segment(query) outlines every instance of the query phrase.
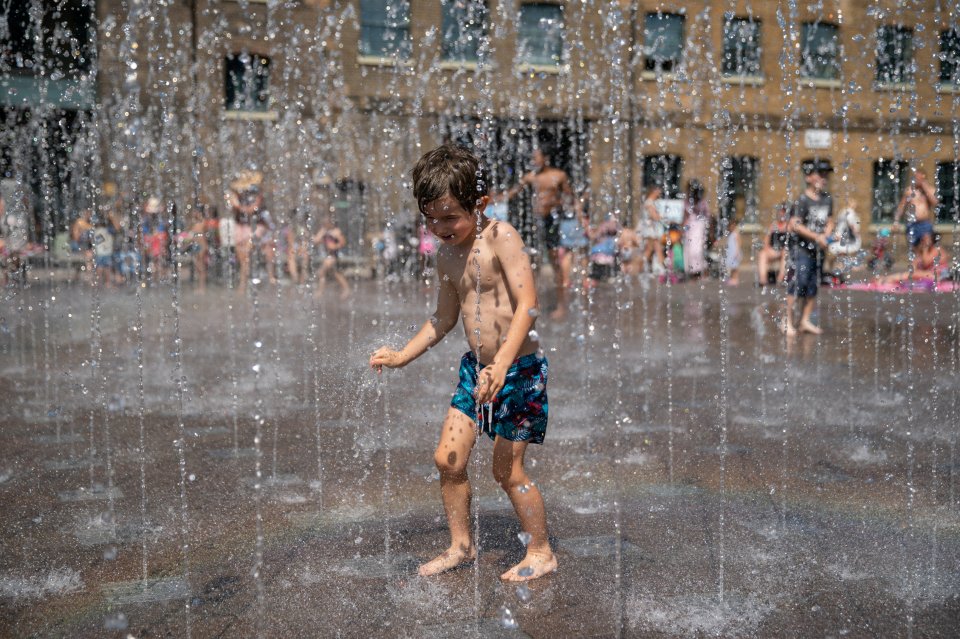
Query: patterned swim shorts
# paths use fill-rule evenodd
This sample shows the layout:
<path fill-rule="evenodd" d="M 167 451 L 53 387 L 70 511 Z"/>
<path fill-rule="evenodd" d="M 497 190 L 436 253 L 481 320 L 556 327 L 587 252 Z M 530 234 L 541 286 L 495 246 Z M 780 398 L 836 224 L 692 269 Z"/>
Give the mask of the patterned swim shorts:
<path fill-rule="evenodd" d="M 497 435 L 511 441 L 524 441 L 537 444 L 543 444 L 547 424 L 548 406 L 546 386 L 548 373 L 547 359 L 533 353 L 516 359 L 506 374 L 504 386 L 491 404 L 482 406 L 481 415 L 477 416 L 474 393 L 478 373 L 484 366 L 478 366 L 474 352 L 467 352 L 461 359 L 459 374 L 460 380 L 450 405 L 471 418 L 483 432 L 487 433 L 492 440 Z"/>

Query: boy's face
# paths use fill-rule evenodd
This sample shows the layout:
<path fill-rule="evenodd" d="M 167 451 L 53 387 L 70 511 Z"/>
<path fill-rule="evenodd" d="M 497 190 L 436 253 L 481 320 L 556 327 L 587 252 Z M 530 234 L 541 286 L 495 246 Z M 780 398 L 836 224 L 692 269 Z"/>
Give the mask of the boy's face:
<path fill-rule="evenodd" d="M 445 244 L 458 245 L 470 240 L 476 232 L 476 215 L 472 212 L 466 211 L 460 203 L 451 195 L 447 194 L 425 205 L 423 213 L 426 228 Z"/>

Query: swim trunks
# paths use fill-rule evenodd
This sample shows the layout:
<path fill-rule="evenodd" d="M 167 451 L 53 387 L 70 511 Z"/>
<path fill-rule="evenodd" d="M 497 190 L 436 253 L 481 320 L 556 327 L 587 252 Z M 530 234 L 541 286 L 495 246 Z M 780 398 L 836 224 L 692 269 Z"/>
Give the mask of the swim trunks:
<path fill-rule="evenodd" d="M 507 372 L 503 387 L 491 405 L 482 405 L 479 418 L 476 413 L 476 401 L 474 395 L 478 373 L 484 366 L 478 366 L 474 352 L 466 352 L 461 359 L 459 374 L 460 380 L 450 405 L 469 417 L 493 440 L 497 435 L 508 440 L 542 444 L 547 426 L 548 406 L 546 387 L 548 372 L 547 359 L 534 353 L 516 359 Z"/>
<path fill-rule="evenodd" d="M 922 238 L 927 234 L 934 234 L 934 229 L 933 224 L 929 221 L 924 220 L 908 223 L 906 225 L 906 233 L 911 246 L 917 246 Z"/>
<path fill-rule="evenodd" d="M 560 221 L 563 215 L 563 209 L 558 207 L 551 210 L 549 214 L 543 217 L 545 243 L 547 250 L 553 250 L 561 247 L 561 236 Z"/>

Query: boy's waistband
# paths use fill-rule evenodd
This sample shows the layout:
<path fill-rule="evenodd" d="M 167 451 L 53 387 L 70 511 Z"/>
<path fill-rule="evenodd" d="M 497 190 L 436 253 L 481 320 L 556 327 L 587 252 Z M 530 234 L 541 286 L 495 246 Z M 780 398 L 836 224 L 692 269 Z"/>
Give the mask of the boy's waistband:
<path fill-rule="evenodd" d="M 535 352 L 516 358 L 512 363 L 510 369 L 514 369 L 516 367 L 524 367 L 539 363 L 546 358 L 544 358 Z M 477 366 L 478 362 L 477 357 L 473 351 L 468 351 L 463 355 L 462 360 L 465 360 L 473 366 Z M 478 364 L 481 369 L 487 365 L 482 364 Z"/>

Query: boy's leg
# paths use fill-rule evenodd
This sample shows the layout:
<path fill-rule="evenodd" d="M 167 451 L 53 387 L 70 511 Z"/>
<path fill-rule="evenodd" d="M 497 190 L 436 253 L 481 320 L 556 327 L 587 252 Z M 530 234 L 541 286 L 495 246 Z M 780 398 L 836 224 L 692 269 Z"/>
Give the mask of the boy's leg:
<path fill-rule="evenodd" d="M 451 407 L 444 422 L 439 443 L 435 452 L 435 462 L 440 474 L 441 493 L 451 535 L 451 546 L 437 557 L 419 567 L 418 572 L 422 577 L 444 572 L 475 558 L 476 552 L 471 536 L 470 515 L 471 491 L 467 474 L 469 456 L 476 439 L 475 424 L 467 415 Z"/>
<path fill-rule="evenodd" d="M 811 296 L 804 299 L 801 320 L 798 328 L 802 331 L 818 335 L 823 333 L 822 329 L 811 322 L 810 318 L 816 303 L 816 296 Z"/>
<path fill-rule="evenodd" d="M 789 294 L 787 294 L 784 315 L 781 327 L 783 332 L 788 336 L 793 336 L 796 334 L 796 330 L 793 325 L 793 313 L 796 296 Z"/>
<path fill-rule="evenodd" d="M 557 567 L 557 560 L 550 547 L 548 536 L 544 503 L 539 488 L 528 478 L 523 465 L 527 442 L 515 442 L 496 436 L 494 448 L 493 473 L 496 480 L 508 495 L 520 521 L 522 530 L 530 535 L 525 558 L 520 563 L 501 575 L 501 579 L 509 581 L 524 581 L 536 578 L 554 571 Z"/>

